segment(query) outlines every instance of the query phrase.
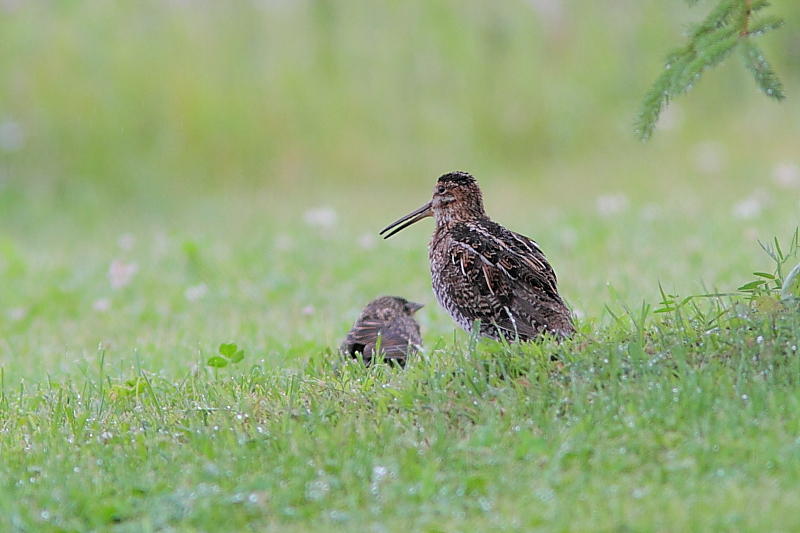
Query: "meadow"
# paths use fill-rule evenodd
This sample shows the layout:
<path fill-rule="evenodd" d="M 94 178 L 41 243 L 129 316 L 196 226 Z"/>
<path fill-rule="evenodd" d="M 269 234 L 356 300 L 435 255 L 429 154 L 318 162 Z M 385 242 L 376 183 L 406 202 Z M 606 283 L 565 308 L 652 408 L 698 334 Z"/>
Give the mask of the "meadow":
<path fill-rule="evenodd" d="M 637 142 L 631 128 L 639 101 L 687 22 L 701 17 L 708 4 L 690 9 L 682 2 L 517 1 L 453 2 L 150 2 L 114 6 L 100 2 L 44 4 L 0 2 L 0 428 L 0 531 L 309 531 L 675 531 L 688 530 L 791 531 L 800 529 L 800 371 L 797 306 L 779 299 L 775 288 L 800 258 L 795 240 L 800 202 L 799 7 L 778 1 L 773 10 L 791 22 L 762 42 L 785 84 L 789 99 L 779 104 L 762 97 L 734 57 L 670 107 L 650 143 Z M 537 240 L 556 269 L 561 292 L 576 314 L 579 334 L 563 344 L 502 345 L 459 331 L 431 295 L 426 246 L 433 224 L 421 223 L 384 242 L 378 230 L 429 199 L 436 176 L 457 168 L 476 174 L 492 218 Z M 404 369 L 344 361 L 335 350 L 365 302 L 381 294 L 396 294 L 427 304 L 419 315 L 426 349 Z M 206 364 L 223 343 L 235 343 L 245 358 L 218 369 Z"/>

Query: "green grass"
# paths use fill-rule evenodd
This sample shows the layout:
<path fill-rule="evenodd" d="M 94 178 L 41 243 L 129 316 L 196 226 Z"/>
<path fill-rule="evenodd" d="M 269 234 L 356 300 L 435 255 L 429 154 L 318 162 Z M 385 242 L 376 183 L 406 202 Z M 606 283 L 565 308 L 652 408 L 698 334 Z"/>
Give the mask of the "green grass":
<path fill-rule="evenodd" d="M 222 529 L 457 530 L 526 529 L 575 530 L 792 530 L 800 526 L 794 512 L 800 477 L 798 314 L 777 304 L 772 296 L 699 298 L 665 314 L 634 302 L 638 283 L 647 284 L 653 305 L 661 300 L 655 281 L 628 281 L 624 294 L 605 286 L 605 276 L 586 266 L 615 241 L 609 238 L 570 252 L 556 244 L 557 224 L 544 232 L 570 302 L 584 309 L 578 337 L 562 345 L 503 346 L 486 340 L 476 344 L 437 308 L 428 287 L 422 229 L 364 250 L 356 240 L 367 230 L 345 219 L 329 230 L 311 228 L 301 220 L 287 230 L 241 222 L 199 233 L 184 229 L 142 230 L 120 239 L 95 229 L 76 242 L 14 239 L 5 241 L 2 361 L 3 371 L 0 428 L 0 512 L 4 529 L 218 530 Z M 429 303 L 421 313 L 426 352 L 403 370 L 343 362 L 332 352 L 367 299 L 384 292 L 404 294 Z M 231 341 L 246 351 L 244 361 L 216 371 L 205 364 L 221 343 Z M 139 265 L 128 286 L 111 289 L 107 271 L 113 258 Z M 651 231 L 662 238 L 681 226 L 678 221 L 627 231 L 638 240 Z M 655 271 L 654 251 L 634 247 L 621 266 L 641 261 Z M 741 273 L 719 289 L 731 292 L 754 276 Z M 754 270 L 772 270 L 772 260 L 755 250 Z M 588 217 L 575 225 L 578 233 L 595 234 Z M 729 248 L 709 264 L 714 268 L 736 254 Z M 205 294 L 192 301 L 191 287 L 206 286 Z M 200 210 L 222 220 L 212 205 Z M 376 229 L 386 219 L 370 217 Z"/>
<path fill-rule="evenodd" d="M 563 17 L 542 3 L 424 2 L 277 2 L 224 5 L 150 2 L 146 7 L 73 3 L 0 9 L 0 204 L 0 531 L 276 530 L 409 531 L 542 530 L 564 531 L 797 530 L 800 492 L 800 361 L 796 355 L 800 315 L 769 292 L 747 294 L 736 289 L 777 266 L 758 244 L 777 237 L 788 256 L 779 278 L 800 258 L 788 241 L 798 224 L 798 32 L 791 24 L 762 42 L 786 85 L 788 100 L 779 106 L 763 99 L 739 64 L 711 73 L 676 107 L 648 146 L 634 140 L 632 125 L 637 103 L 687 20 L 703 14 L 655 1 L 606 5 L 588 0 L 561 4 Z M 377 230 L 428 199 L 436 175 L 459 167 L 476 173 L 494 219 L 539 241 L 558 273 L 561 291 L 578 315 L 579 335 L 562 345 L 502 346 L 458 331 L 431 295 L 425 247 L 431 223 L 422 223 L 384 242 Z M 344 362 L 333 352 L 365 303 L 379 294 L 397 294 L 428 304 L 419 314 L 426 350 L 403 370 Z M 228 341 L 245 350 L 243 361 L 217 370 L 205 364 Z M 784 1 L 774 13 L 796 21 L 800 8 Z M 133 271 L 112 284 L 111 269 Z"/>
<path fill-rule="evenodd" d="M 79 377 L 50 378 L 34 384 L 4 384 L 2 399 L 3 496 L 0 505 L 6 527 L 101 528 L 214 530 L 219 528 L 445 530 L 543 527 L 574 530 L 792 530 L 800 526 L 793 509 L 799 494 L 800 459 L 797 333 L 800 320 L 795 312 L 757 312 L 743 305 L 714 320 L 721 308 L 713 305 L 704 311 L 624 318 L 598 335 L 586 331 L 567 345 L 505 346 L 437 341 L 403 372 L 381 365 L 367 369 L 356 363 L 341 363 L 320 349 L 290 348 L 285 355 L 303 363 L 297 369 L 279 368 L 251 354 L 239 365 L 212 372 L 201 364 L 181 372 L 162 372 L 142 367 L 114 370 L 112 350 L 99 349 L 82 360 Z"/>

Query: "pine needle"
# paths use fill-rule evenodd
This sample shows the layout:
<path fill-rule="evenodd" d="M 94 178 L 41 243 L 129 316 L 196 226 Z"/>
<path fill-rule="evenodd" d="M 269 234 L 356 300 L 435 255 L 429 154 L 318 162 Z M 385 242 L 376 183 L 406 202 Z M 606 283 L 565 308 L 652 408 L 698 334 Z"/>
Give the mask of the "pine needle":
<path fill-rule="evenodd" d="M 763 93 L 772 98 L 779 100 L 783 100 L 785 96 L 782 83 L 778 78 L 776 74 L 758 46 L 753 43 L 752 40 L 743 40 L 741 44 L 741 49 L 746 68 L 751 72 L 756 83 Z"/>
<path fill-rule="evenodd" d="M 643 142 L 651 137 L 661 113 L 672 99 L 691 90 L 705 71 L 718 65 L 728 57 L 736 47 L 740 46 L 746 67 L 751 71 L 760 89 L 769 96 L 778 100 L 784 98 L 783 87 L 776 74 L 752 39 L 783 25 L 783 19 L 769 15 L 753 20 L 753 13 L 762 10 L 770 4 L 765 0 L 720 0 L 701 22 L 692 27 L 689 33 L 689 42 L 683 47 L 674 51 L 668 56 L 664 70 L 645 94 L 635 125 L 635 133 Z M 697 4 L 698 0 L 686 0 L 690 6 Z"/>

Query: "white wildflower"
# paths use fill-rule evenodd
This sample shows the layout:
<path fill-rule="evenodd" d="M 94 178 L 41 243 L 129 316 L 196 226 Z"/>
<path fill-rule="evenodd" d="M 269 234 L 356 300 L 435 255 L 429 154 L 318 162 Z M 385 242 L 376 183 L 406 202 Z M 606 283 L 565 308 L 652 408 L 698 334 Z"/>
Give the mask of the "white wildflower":
<path fill-rule="evenodd" d="M 125 251 L 129 251 L 133 248 L 135 244 L 135 240 L 136 240 L 134 235 L 130 233 L 125 233 L 120 235 L 117 241 L 118 246 Z"/>
<path fill-rule="evenodd" d="M 337 213 L 333 208 L 326 206 L 318 207 L 307 210 L 304 214 L 304 220 L 308 225 L 318 227 L 325 229 L 331 228 L 337 223 Z"/>
<path fill-rule="evenodd" d="M 797 163 L 791 162 L 783 162 L 777 165 L 776 165 L 773 171 L 773 178 L 777 185 L 787 188 L 795 188 L 800 186 L 800 167 Z"/>
<path fill-rule="evenodd" d="M 733 216 L 740 219 L 752 219 L 758 217 L 764 209 L 767 198 L 763 191 L 754 191 L 751 195 L 745 198 L 733 206 L 732 211 Z"/>
<path fill-rule="evenodd" d="M 113 260 L 109 267 L 108 276 L 112 289 L 119 289 L 128 285 L 138 270 L 138 265 L 135 263 L 126 263 L 120 260 Z"/>
<path fill-rule="evenodd" d="M 599 195 L 596 200 L 596 207 L 598 214 L 605 217 L 620 213 L 628 208 L 629 201 L 626 195 L 622 193 Z"/>
<path fill-rule="evenodd" d="M 106 312 L 110 310 L 111 306 L 111 300 L 108 298 L 99 298 L 93 302 L 92 307 L 95 311 L 102 312 Z"/>
<path fill-rule="evenodd" d="M 720 172 L 725 167 L 726 161 L 726 152 L 725 147 L 722 143 L 715 141 L 705 141 L 696 144 L 694 148 L 693 159 L 696 170 L 705 174 L 715 174 Z"/>
<path fill-rule="evenodd" d="M 360 236 L 358 240 L 358 244 L 361 248 L 366 249 L 370 249 L 374 248 L 376 244 L 376 240 L 373 234 L 365 233 Z"/>
<path fill-rule="evenodd" d="M 208 291 L 208 286 L 204 283 L 188 287 L 184 292 L 184 296 L 188 301 L 193 302 L 198 300 L 202 298 L 206 295 Z"/>

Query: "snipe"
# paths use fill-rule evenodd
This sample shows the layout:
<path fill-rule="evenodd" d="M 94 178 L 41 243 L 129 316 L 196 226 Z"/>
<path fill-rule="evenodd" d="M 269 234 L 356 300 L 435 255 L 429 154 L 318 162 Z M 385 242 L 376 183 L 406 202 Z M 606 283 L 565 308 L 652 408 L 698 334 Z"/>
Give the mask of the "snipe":
<path fill-rule="evenodd" d="M 423 305 L 399 297 L 389 296 L 382 296 L 367 304 L 340 347 L 342 353 L 355 357 L 361 352 L 364 363 L 369 365 L 376 355 L 376 349 L 382 353 L 385 360 L 404 366 L 407 356 L 420 349 L 422 344 L 419 326 L 413 316 Z"/>
<path fill-rule="evenodd" d="M 452 172 L 439 177 L 430 202 L 386 227 L 381 233 L 385 239 L 426 217 L 435 217 L 436 226 L 428 248 L 433 289 L 438 301 L 464 330 L 471 331 L 475 321 L 480 321 L 479 333 L 486 337 L 525 341 L 534 339 L 547 332 L 560 338 L 569 336 L 575 332 L 571 313 L 558 293 L 556 276 L 537 243 L 494 222 L 485 214 L 481 192 L 474 177 L 466 172 Z"/>

